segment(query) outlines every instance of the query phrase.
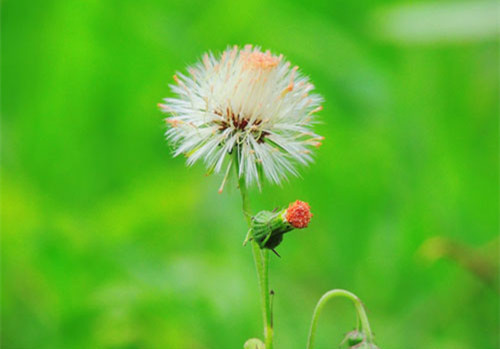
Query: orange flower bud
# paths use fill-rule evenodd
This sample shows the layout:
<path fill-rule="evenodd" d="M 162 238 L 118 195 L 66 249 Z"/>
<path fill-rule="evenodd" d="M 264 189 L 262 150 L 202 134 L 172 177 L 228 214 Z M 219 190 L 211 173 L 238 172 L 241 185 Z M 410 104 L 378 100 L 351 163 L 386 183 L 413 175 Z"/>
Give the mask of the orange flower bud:
<path fill-rule="evenodd" d="M 301 229 L 307 227 L 313 215 L 310 211 L 310 207 L 308 203 L 301 201 L 297 200 L 290 204 L 286 212 L 286 218 L 287 222 L 295 228 Z"/>

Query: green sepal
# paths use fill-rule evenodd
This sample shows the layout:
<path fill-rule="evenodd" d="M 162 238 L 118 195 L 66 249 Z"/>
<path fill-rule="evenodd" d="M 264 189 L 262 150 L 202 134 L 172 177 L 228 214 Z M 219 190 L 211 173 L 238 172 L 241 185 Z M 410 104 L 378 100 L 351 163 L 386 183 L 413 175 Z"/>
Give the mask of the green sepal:
<path fill-rule="evenodd" d="M 252 237 L 258 244 L 260 248 L 275 249 L 281 242 L 284 234 L 294 229 L 291 225 L 287 223 L 283 216 L 286 211 L 284 210 L 278 212 L 264 211 L 260 212 L 252 218 L 251 231 Z"/>
<path fill-rule="evenodd" d="M 347 333 L 344 339 L 341 343 L 343 349 L 344 345 L 348 345 L 345 348 L 354 349 L 378 349 L 378 348 L 375 344 L 367 342 L 365 333 L 361 331 L 357 330 L 354 330 L 348 333 Z"/>
<path fill-rule="evenodd" d="M 366 338 L 366 336 L 361 332 L 357 330 L 352 330 L 354 331 L 349 332 L 346 334 L 344 339 L 341 344 L 346 344 L 350 348 L 354 346 L 363 342 Z"/>

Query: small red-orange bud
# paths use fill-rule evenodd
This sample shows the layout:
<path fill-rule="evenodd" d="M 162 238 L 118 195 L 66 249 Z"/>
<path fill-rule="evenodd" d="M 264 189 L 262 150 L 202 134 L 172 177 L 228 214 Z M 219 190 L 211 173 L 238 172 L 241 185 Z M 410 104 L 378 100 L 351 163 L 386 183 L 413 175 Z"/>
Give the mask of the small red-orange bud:
<path fill-rule="evenodd" d="M 286 212 L 286 218 L 287 222 L 295 228 L 301 229 L 307 227 L 312 217 L 312 213 L 310 211 L 310 207 L 308 203 L 298 200 L 290 204 Z"/>

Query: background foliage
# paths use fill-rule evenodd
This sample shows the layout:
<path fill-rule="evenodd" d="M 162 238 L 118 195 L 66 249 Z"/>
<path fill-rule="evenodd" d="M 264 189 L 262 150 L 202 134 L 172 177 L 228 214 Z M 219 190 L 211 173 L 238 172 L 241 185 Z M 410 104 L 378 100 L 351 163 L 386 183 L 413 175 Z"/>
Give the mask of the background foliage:
<path fill-rule="evenodd" d="M 315 216 L 309 229 L 288 235 L 271 264 L 271 287 L 275 290 L 276 338 L 278 348 L 304 348 L 310 315 L 319 296 L 330 288 L 347 288 L 364 300 L 380 347 L 441 349 L 498 348 L 498 118 L 498 70 L 497 4 L 472 2 L 397 3 L 393 1 L 217 1 L 48 0 L 44 1 L 4 0 L 2 4 L 2 287 L 2 348 L 240 348 L 248 337 L 261 335 L 258 292 L 250 249 L 240 246 L 246 231 L 234 182 L 223 195 L 216 194 L 220 178 L 205 176 L 201 165 L 186 170 L 183 159 L 172 159 L 163 135 L 165 126 L 155 104 L 170 93 L 167 85 L 175 71 L 195 61 L 207 50 L 221 51 L 229 44 L 253 43 L 283 54 L 309 74 L 326 100 L 317 131 L 327 137 L 314 165 L 281 188 L 268 186 L 251 192 L 254 210 L 271 209 L 298 198 L 310 202 Z M 342 337 L 355 323 L 351 305 L 340 301 L 328 307 L 320 322 L 318 348 L 336 348 Z"/>

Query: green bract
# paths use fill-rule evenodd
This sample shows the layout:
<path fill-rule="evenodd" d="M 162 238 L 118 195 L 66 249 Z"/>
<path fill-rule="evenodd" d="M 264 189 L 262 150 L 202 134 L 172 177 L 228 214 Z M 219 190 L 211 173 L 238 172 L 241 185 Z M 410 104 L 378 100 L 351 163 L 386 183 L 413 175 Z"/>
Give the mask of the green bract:
<path fill-rule="evenodd" d="M 284 217 L 286 210 L 282 210 L 278 212 L 264 211 L 260 212 L 253 217 L 251 223 L 251 236 L 258 244 L 260 248 L 267 248 L 272 250 L 278 246 L 281 242 L 284 234 L 294 229 L 294 227 L 289 224 Z"/>
<path fill-rule="evenodd" d="M 365 340 L 366 336 L 361 332 L 357 330 L 355 330 L 348 333 L 347 333 L 342 343 L 347 343 L 348 347 L 352 347 L 361 343 Z"/>

